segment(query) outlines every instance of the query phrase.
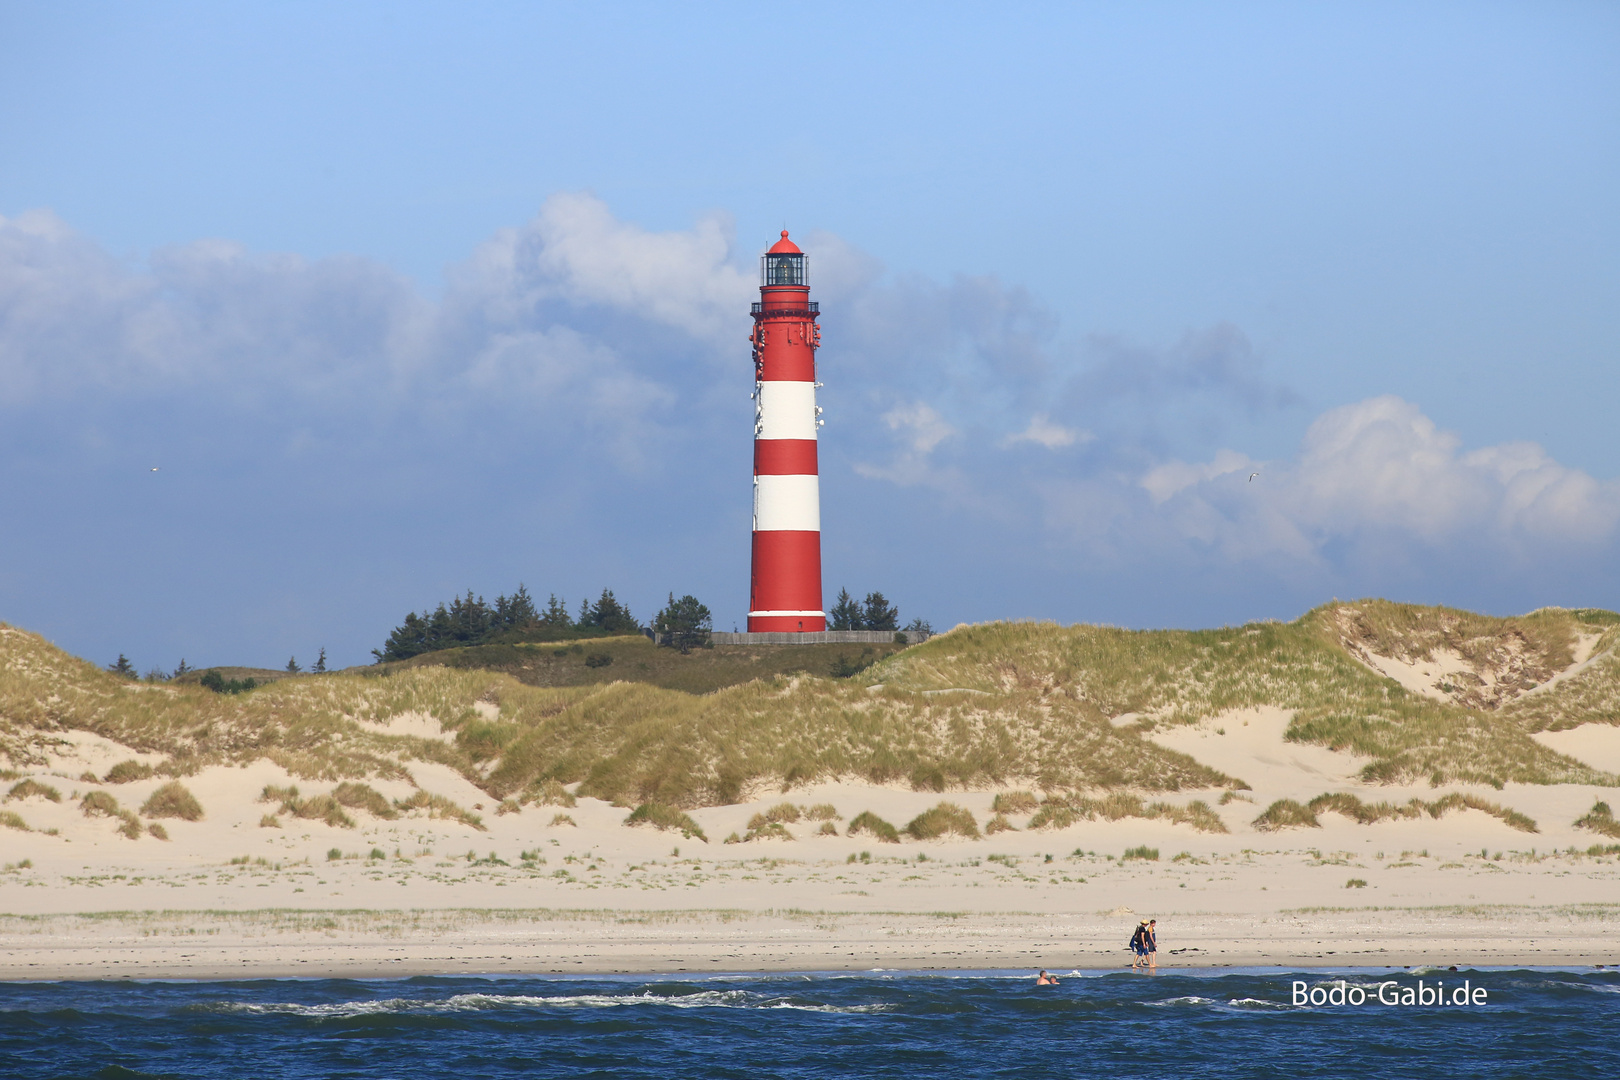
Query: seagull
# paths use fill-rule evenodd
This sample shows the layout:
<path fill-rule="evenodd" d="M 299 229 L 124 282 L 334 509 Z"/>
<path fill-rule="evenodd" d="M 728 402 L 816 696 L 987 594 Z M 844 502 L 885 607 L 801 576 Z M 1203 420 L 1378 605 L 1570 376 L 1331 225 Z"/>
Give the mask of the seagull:
<path fill-rule="evenodd" d="M 153 467 L 149 470 L 154 473 L 159 471 L 159 467 Z"/>
<path fill-rule="evenodd" d="M 1253 479 L 1260 475 L 1258 471 L 1251 473 L 1248 479 L 1248 483 L 1252 483 Z"/>

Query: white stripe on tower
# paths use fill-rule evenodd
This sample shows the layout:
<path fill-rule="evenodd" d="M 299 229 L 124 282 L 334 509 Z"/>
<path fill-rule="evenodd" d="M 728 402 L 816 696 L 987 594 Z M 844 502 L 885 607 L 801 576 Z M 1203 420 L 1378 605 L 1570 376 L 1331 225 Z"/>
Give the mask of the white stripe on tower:
<path fill-rule="evenodd" d="M 817 436 L 815 405 L 815 384 L 807 381 L 766 381 L 758 384 L 759 403 L 759 431 L 755 438 L 762 440 L 793 439 L 802 440 L 814 440 Z"/>
<path fill-rule="evenodd" d="M 819 532 L 819 477 L 814 474 L 762 475 L 755 477 L 754 530 L 762 532 L 790 530 Z"/>

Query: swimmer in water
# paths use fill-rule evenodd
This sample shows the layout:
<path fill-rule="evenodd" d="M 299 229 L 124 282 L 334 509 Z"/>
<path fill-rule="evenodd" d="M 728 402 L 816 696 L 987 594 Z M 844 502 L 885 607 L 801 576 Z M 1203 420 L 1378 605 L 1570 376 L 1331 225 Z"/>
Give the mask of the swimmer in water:
<path fill-rule="evenodd" d="M 1039 972 L 1035 985 L 1039 986 L 1058 985 L 1059 981 L 1057 977 L 1050 974 L 1044 969 Z"/>

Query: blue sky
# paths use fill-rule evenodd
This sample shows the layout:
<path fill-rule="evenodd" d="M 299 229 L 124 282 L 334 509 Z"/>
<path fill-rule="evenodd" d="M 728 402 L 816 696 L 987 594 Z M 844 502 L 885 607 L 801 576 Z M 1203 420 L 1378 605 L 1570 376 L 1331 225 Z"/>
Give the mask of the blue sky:
<path fill-rule="evenodd" d="M 759 253 L 785 225 L 809 252 L 824 328 L 823 520 L 827 588 L 877 589 L 936 626 L 1010 616 L 1180 627 L 1292 616 L 1333 596 L 1379 595 L 1507 613 L 1549 604 L 1620 607 L 1620 199 L 1620 10 L 1609 4 L 823 5 L 780 18 L 755 5 L 53 4 L 0 2 L 0 617 L 101 662 L 281 665 L 288 654 L 359 664 L 403 615 L 465 589 L 591 595 L 610 585 L 644 617 L 671 591 L 697 593 L 728 629 L 746 608 L 750 417 L 747 315 Z"/>

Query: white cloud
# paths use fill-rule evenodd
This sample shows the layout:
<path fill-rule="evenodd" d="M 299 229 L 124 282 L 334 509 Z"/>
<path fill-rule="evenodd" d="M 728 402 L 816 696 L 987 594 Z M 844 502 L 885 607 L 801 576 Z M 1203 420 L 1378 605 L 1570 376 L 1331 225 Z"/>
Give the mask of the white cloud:
<path fill-rule="evenodd" d="M 921 402 L 912 402 L 893 407 L 880 418 L 901 444 L 887 466 L 860 462 L 854 466 L 858 474 L 869 478 L 886 480 L 903 486 L 923 483 L 938 482 L 941 478 L 932 467 L 928 457 L 941 443 L 958 433 L 933 407 Z"/>
<path fill-rule="evenodd" d="M 1231 450 L 1222 449 L 1209 463 L 1189 463 L 1173 461 L 1157 467 L 1147 473 L 1140 481 L 1140 486 L 1147 491 L 1155 503 L 1162 503 L 1187 488 L 1238 472 L 1249 470 L 1255 463 L 1246 456 Z"/>
<path fill-rule="evenodd" d="M 1383 396 L 1327 411 L 1311 425 L 1293 462 L 1268 465 L 1254 483 L 1223 484 L 1222 479 L 1253 465 L 1244 455 L 1225 449 L 1207 463 L 1170 462 L 1153 469 L 1140 481 L 1171 527 L 1189 538 L 1218 545 L 1230 554 L 1242 556 L 1274 551 L 1317 556 L 1332 542 L 1377 536 L 1385 545 L 1400 536 L 1428 547 L 1483 540 L 1520 548 L 1532 541 L 1598 542 L 1613 538 L 1620 519 L 1620 483 L 1604 482 L 1553 461 L 1539 446 L 1519 441 L 1462 453 L 1458 435 L 1439 429 L 1416 405 L 1393 396 Z"/>
<path fill-rule="evenodd" d="M 719 215 L 702 218 L 690 230 L 656 233 L 616 218 L 602 201 L 589 194 L 559 194 L 548 199 L 537 216 L 524 227 L 503 229 L 481 246 L 458 274 L 462 287 L 504 318 L 521 321 L 538 305 L 550 299 L 635 313 L 700 337 L 716 341 L 747 324 L 748 302 L 757 297 L 755 276 L 736 264 L 731 222 Z"/>
<path fill-rule="evenodd" d="M 1024 430 L 1006 437 L 1002 442 L 1003 447 L 1025 442 L 1037 444 L 1049 449 L 1057 449 L 1090 441 L 1096 437 L 1091 433 L 1052 422 L 1046 413 L 1037 413 Z"/>

